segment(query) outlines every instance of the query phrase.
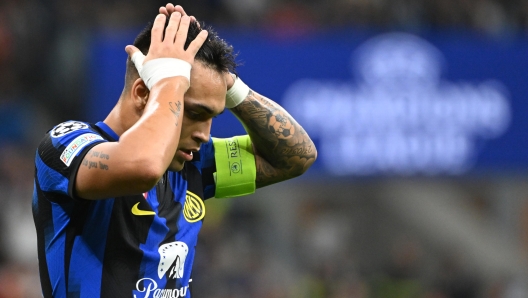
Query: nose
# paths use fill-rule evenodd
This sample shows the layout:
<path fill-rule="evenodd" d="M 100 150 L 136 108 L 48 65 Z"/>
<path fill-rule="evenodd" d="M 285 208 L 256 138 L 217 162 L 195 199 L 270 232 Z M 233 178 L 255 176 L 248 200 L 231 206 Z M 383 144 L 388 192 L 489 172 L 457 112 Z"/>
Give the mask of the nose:
<path fill-rule="evenodd" d="M 204 121 L 202 122 L 197 125 L 196 124 L 196 129 L 193 131 L 192 136 L 193 140 L 200 144 L 203 143 L 207 143 L 209 140 L 212 121 L 212 119 L 208 119 L 210 120 Z"/>

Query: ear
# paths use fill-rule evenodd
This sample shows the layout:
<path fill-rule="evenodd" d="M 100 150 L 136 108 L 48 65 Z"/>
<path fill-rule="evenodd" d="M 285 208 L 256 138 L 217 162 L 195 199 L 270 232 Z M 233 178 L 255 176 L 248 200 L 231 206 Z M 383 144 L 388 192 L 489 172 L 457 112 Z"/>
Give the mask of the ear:
<path fill-rule="evenodd" d="M 141 78 L 137 78 L 134 82 L 131 89 L 131 93 L 134 104 L 137 109 L 142 111 L 148 101 L 150 92 Z"/>

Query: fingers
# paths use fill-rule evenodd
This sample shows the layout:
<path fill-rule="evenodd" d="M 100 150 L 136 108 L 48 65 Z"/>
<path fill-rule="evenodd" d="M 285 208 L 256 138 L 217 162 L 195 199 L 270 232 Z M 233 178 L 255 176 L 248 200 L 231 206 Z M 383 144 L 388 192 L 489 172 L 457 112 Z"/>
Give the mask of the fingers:
<path fill-rule="evenodd" d="M 125 50 L 131 59 L 132 59 L 133 54 L 137 52 L 140 52 L 140 50 L 136 47 L 132 45 L 127 45 L 125 48 Z"/>
<path fill-rule="evenodd" d="M 187 15 L 182 6 L 178 5 L 174 6 L 176 7 L 173 6 L 175 11 L 177 11 L 181 13 L 183 15 L 181 16 L 185 16 Z"/>
<path fill-rule="evenodd" d="M 198 34 L 196 38 L 192 41 L 187 49 L 184 48 L 188 37 L 188 32 L 191 21 L 191 17 L 182 14 L 180 9 L 173 8 L 168 5 L 159 9 L 160 11 L 155 20 L 151 32 L 151 42 L 148 54 L 145 56 L 136 48 L 132 46 L 127 47 L 126 50 L 135 64 L 138 70 L 142 69 L 144 63 L 151 60 L 159 58 L 176 58 L 192 64 L 197 53 L 206 40 L 208 35 L 207 31 L 203 30 Z M 164 31 L 167 17 L 164 12 L 170 13 L 170 19 Z"/>
<path fill-rule="evenodd" d="M 173 43 L 176 37 L 179 27 L 181 27 L 181 23 L 180 18 L 181 20 L 181 15 L 179 12 L 175 12 L 171 14 L 169 23 L 166 29 L 165 35 L 164 42 L 168 42 Z"/>
<path fill-rule="evenodd" d="M 206 30 L 202 30 L 194 40 L 192 41 L 187 49 L 187 51 L 191 53 L 194 57 L 198 51 L 206 40 L 208 35 L 208 33 Z"/>
<path fill-rule="evenodd" d="M 145 59 L 145 55 L 136 47 L 132 45 L 125 46 L 125 50 L 128 54 L 131 60 L 134 64 L 135 66 L 139 73 L 143 67 L 143 64 Z"/>
<path fill-rule="evenodd" d="M 168 3 L 165 7 L 170 14 L 171 14 L 176 11 L 175 8 L 175 7 L 172 3 Z"/>
<path fill-rule="evenodd" d="M 182 16 L 186 16 L 187 14 L 184 10 L 182 6 L 178 5 L 177 5 L 174 7 L 175 11 L 179 11 L 182 15 Z M 192 22 L 197 22 L 197 20 L 194 16 L 190 16 L 191 23 Z M 198 25 L 199 27 L 199 22 Z"/>
<path fill-rule="evenodd" d="M 190 17 L 186 16 L 181 16 L 181 20 L 179 26 L 177 34 L 176 32 L 176 37 L 175 44 L 179 47 L 183 48 L 186 41 L 190 22 Z"/>
<path fill-rule="evenodd" d="M 165 6 L 160 7 L 159 12 L 161 14 L 165 14 L 163 15 L 170 16 L 175 10 L 175 8 L 173 4 L 171 3 L 169 3 Z"/>
<path fill-rule="evenodd" d="M 165 6 L 163 6 L 159 8 L 159 13 L 168 16 L 175 12 L 179 12 L 182 16 L 188 15 L 187 14 L 183 8 L 183 7 L 179 5 L 175 6 L 171 3 L 169 3 Z M 190 16 L 191 23 L 192 22 L 197 22 L 197 20 L 194 16 Z M 198 27 L 200 27 L 200 25 L 198 22 Z"/>
<path fill-rule="evenodd" d="M 162 14 L 158 14 L 155 19 L 151 32 L 151 44 L 155 44 L 154 43 L 163 41 L 163 33 L 165 25 L 166 20 L 166 16 Z"/>

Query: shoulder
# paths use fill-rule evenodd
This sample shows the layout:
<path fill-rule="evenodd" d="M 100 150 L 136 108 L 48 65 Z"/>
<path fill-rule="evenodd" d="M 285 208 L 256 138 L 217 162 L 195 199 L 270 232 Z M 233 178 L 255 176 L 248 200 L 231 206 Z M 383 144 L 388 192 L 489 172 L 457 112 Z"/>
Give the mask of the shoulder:
<path fill-rule="evenodd" d="M 55 126 L 50 130 L 48 132 L 49 135 L 54 138 L 61 138 L 71 134 L 76 131 L 80 131 L 84 130 L 91 129 L 91 125 L 89 123 L 80 121 L 72 120 L 68 120 L 70 121 L 63 122 Z"/>
<path fill-rule="evenodd" d="M 95 127 L 95 126 L 89 123 L 80 121 L 71 120 L 69 121 L 63 122 L 55 126 L 47 132 L 41 144 L 48 138 L 55 147 L 62 145 L 67 144 L 78 138 L 79 136 L 83 136 L 85 140 L 98 139 L 105 139 L 101 134 Z"/>
<path fill-rule="evenodd" d="M 96 142 L 101 142 L 106 140 L 90 123 L 80 121 L 70 120 L 57 125 L 48 131 L 42 140 L 37 150 L 37 155 L 45 162 L 61 161 L 65 166 L 69 166 L 73 158 L 87 146 Z"/>
<path fill-rule="evenodd" d="M 100 142 L 106 141 L 94 126 L 88 123 L 80 121 L 66 121 L 55 126 L 47 132 L 37 149 L 35 160 L 35 180 L 40 189 L 46 193 L 60 193 L 69 196 L 71 195 L 73 184 L 71 179 L 76 172 L 80 159 L 87 150 Z"/>

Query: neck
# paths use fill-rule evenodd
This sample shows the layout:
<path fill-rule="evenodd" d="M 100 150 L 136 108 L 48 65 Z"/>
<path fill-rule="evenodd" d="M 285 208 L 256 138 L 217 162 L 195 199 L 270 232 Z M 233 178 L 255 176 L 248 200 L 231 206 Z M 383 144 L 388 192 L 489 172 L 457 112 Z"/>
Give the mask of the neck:
<path fill-rule="evenodd" d="M 122 94 L 119 99 L 119 100 L 112 110 L 108 115 L 103 122 L 109 126 L 116 134 L 120 136 L 131 127 L 134 123 L 130 123 L 130 113 L 126 113 L 126 107 L 124 95 Z"/>

